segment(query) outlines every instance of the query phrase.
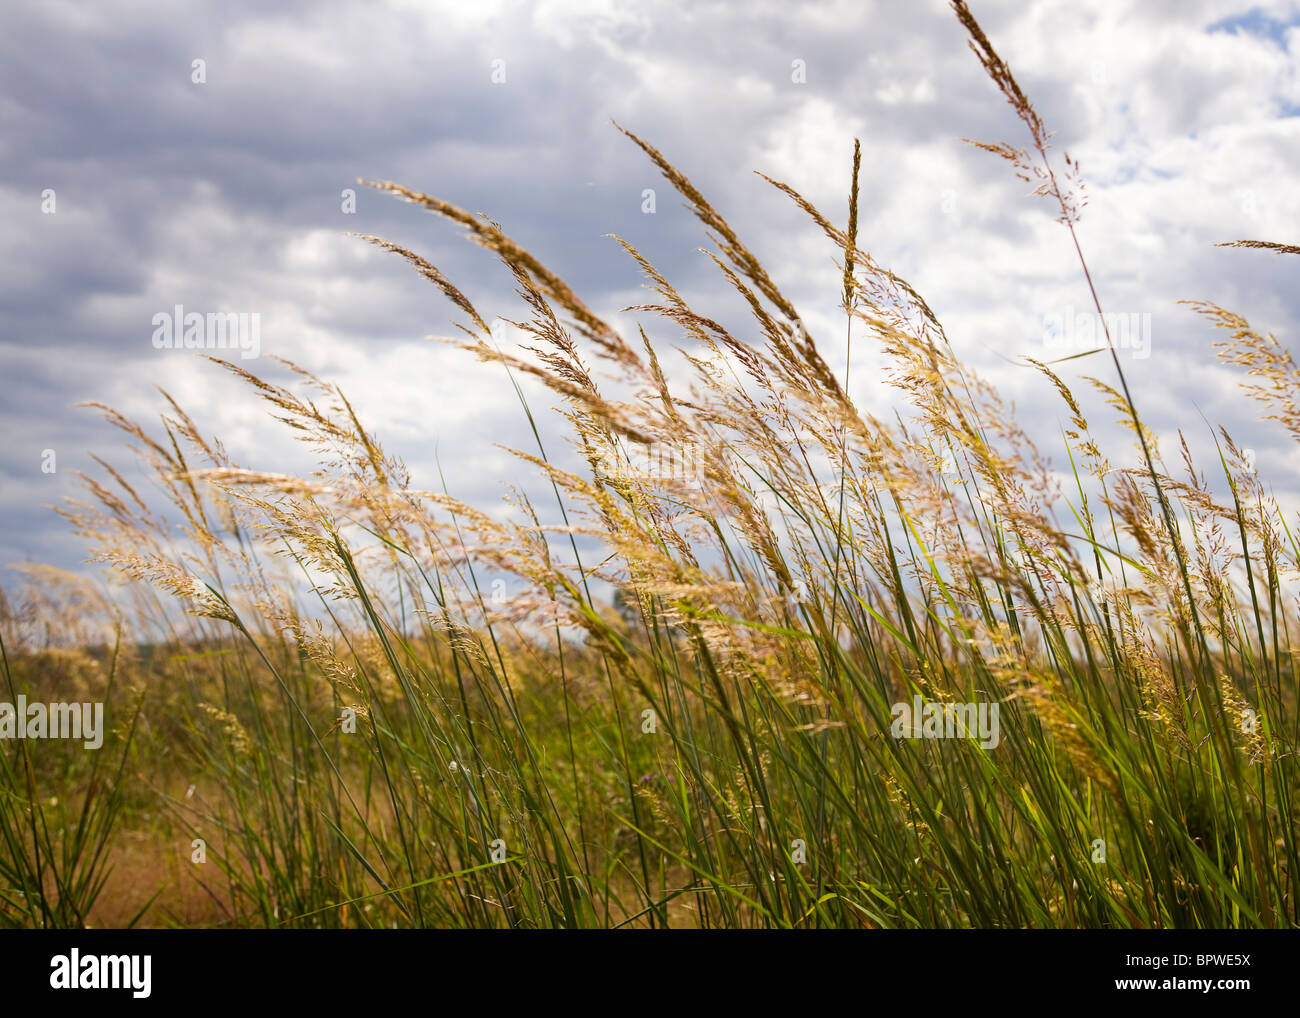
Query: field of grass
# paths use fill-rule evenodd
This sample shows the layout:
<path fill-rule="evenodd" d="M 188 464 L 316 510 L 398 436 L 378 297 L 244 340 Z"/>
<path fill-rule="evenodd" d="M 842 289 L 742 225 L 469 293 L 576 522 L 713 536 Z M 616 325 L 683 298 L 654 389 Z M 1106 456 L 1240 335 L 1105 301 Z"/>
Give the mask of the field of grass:
<path fill-rule="evenodd" d="M 103 408 L 170 501 L 156 506 L 110 466 L 64 514 L 98 561 L 128 582 L 112 590 L 33 570 L 30 590 L 1 604 L 4 700 L 106 701 L 109 733 L 97 752 L 57 740 L 0 742 L 0 926 L 511 927 L 1294 927 L 1300 924 L 1295 619 L 1300 544 L 1246 454 L 1222 431 L 1209 479 L 1182 446 L 1167 456 L 1143 422 L 1109 335 L 1088 393 L 1074 393 L 1048 364 L 1033 364 L 1070 423 L 1059 436 L 1028 435 L 997 391 L 961 364 L 923 297 L 858 247 L 858 147 L 846 222 L 839 226 L 784 183 L 771 182 L 807 213 L 843 266 L 844 349 L 875 343 L 886 354 L 897 416 L 882 421 L 855 405 L 793 305 L 716 210 L 655 147 L 629 133 L 705 226 L 721 281 L 747 302 L 753 331 L 742 338 L 699 313 L 629 244 L 654 296 L 636 336 L 620 334 L 492 221 L 389 182 L 373 185 L 457 224 L 514 273 L 530 351 L 498 348 L 485 318 L 443 273 L 413 252 L 367 237 L 407 260 L 458 308 L 466 353 L 550 388 L 583 470 L 559 468 L 539 422 L 518 466 L 546 483 L 547 505 L 514 492 L 505 514 L 414 486 L 334 385 L 302 372 L 286 388 L 219 361 L 319 456 L 319 470 L 303 478 L 243 469 L 169 397 L 156 427 Z M 1035 185 L 1079 253 L 1081 291 L 1105 314 L 1077 240 L 1076 167 L 1056 160 L 1045 126 L 963 2 L 955 3 L 977 57 L 1027 129 L 1026 147 L 983 145 Z M 1300 373 L 1282 345 L 1227 309 L 1197 305 L 1265 414 L 1300 441 Z M 997 705 L 998 739 L 900 737 L 895 704 Z M 1088 427 L 1092 404 L 1124 420 L 1131 446 L 1103 450 Z M 114 640 L 95 638 L 95 619 L 113 619 Z"/>

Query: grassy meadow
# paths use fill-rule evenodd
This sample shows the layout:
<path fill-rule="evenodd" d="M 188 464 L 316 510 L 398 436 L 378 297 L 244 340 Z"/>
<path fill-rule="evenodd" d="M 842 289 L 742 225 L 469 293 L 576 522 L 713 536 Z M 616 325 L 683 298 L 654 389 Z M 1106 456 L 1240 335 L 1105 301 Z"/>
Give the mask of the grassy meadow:
<path fill-rule="evenodd" d="M 500 313 L 528 334 L 527 351 L 497 346 L 485 313 L 421 255 L 369 236 L 422 274 L 455 308 L 464 352 L 504 379 L 532 378 L 553 393 L 554 409 L 519 400 L 537 441 L 512 453 L 545 502 L 511 487 L 507 513 L 420 488 L 355 415 L 342 387 L 298 369 L 283 387 L 224 360 L 267 414 L 311 448 L 319 467 L 301 477 L 241 467 L 168 396 L 151 424 L 98 407 L 155 481 L 147 493 L 107 461 L 63 513 L 113 587 L 35 568 L 0 606 L 4 700 L 105 701 L 108 732 L 99 751 L 56 740 L 0 741 L 0 926 L 943 928 L 1208 928 L 1300 926 L 1297 740 L 1297 531 L 1231 434 L 1215 431 L 1220 457 L 1206 464 L 1146 427 L 1109 334 L 1077 392 L 1045 361 L 1028 366 L 1059 402 L 1064 429 L 1027 432 L 998 391 L 956 360 L 943 327 L 920 294 L 858 246 L 860 148 L 854 145 L 847 215 L 816 210 L 789 183 L 770 181 L 803 211 L 842 265 L 842 335 L 814 338 L 781 289 L 710 202 L 648 141 L 625 131 L 694 211 L 712 247 L 719 283 L 745 301 L 750 330 L 740 336 L 693 309 L 647 259 L 623 241 L 651 291 L 635 335 L 620 333 L 493 221 L 390 182 L 371 185 L 457 226 L 513 273 L 520 305 Z M 955 4 L 976 56 L 1024 126 L 1022 144 L 981 144 L 1030 184 L 1079 256 L 1079 294 L 1105 315 L 1078 240 L 1077 167 L 1051 148 L 1048 129 L 964 3 Z M 1262 414 L 1300 441 L 1300 372 L 1282 344 L 1230 310 L 1193 305 Z M 998 739 L 898 737 L 896 703 L 997 705 Z M 862 410 L 827 360 L 870 346 L 884 353 L 895 406 L 886 420 Z M 550 443 L 556 415 L 583 468 L 562 468 Z M 1102 449 L 1088 419 L 1122 419 L 1125 442 Z"/>

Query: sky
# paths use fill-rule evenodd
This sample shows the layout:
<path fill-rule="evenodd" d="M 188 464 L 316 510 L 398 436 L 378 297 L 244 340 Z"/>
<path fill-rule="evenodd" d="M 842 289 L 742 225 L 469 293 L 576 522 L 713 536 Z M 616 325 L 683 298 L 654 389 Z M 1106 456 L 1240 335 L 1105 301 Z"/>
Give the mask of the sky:
<path fill-rule="evenodd" d="M 100 402 L 155 423 L 167 391 L 245 467 L 286 473 L 310 464 L 246 388 L 191 350 L 157 348 L 158 316 L 186 312 L 258 315 L 258 351 L 239 365 L 282 381 L 279 355 L 339 384 L 388 451 L 406 460 L 416 488 L 442 488 L 477 505 L 495 504 L 522 468 L 497 445 L 528 446 L 527 424 L 505 371 L 439 342 L 462 316 L 401 260 L 354 237 L 373 233 L 420 252 L 462 288 L 488 320 L 524 317 L 507 272 L 454 225 L 355 181 L 389 179 L 489 216 L 571 284 L 594 311 L 626 326 L 619 309 L 646 299 L 639 271 L 608 234 L 636 244 L 703 314 L 734 314 L 695 219 L 614 120 L 659 148 L 711 200 L 802 312 L 832 363 L 843 364 L 838 269 L 825 235 L 753 169 L 789 183 L 838 223 L 846 218 L 853 138 L 863 141 L 860 246 L 914 285 L 942 320 L 958 357 L 1015 401 L 1018 417 L 1051 454 L 1065 408 L 1023 359 L 1062 357 L 1090 298 L 1067 233 L 1000 161 L 962 139 L 1027 144 L 1024 128 L 983 73 L 946 2 L 847 2 L 352 2 L 6 2 L 0 10 L 0 533 L 0 565 L 36 561 L 79 570 L 87 552 L 50 507 L 79 492 L 77 470 L 96 474 L 95 454 L 126 470 L 132 461 L 120 435 L 81 402 Z M 1212 449 L 1210 426 L 1227 425 L 1280 494 L 1294 494 L 1300 455 L 1278 426 L 1258 422 L 1233 370 L 1215 363 L 1213 329 L 1179 300 L 1214 300 L 1294 345 L 1300 309 L 1295 256 L 1213 246 L 1241 238 L 1300 243 L 1300 3 L 1191 0 L 972 0 L 972 9 L 1065 151 L 1080 162 L 1090 199 L 1078 232 L 1104 305 L 1137 325 L 1122 353 L 1140 411 L 1166 442 L 1181 428 L 1197 450 Z M 849 389 L 866 409 L 889 409 L 871 350 L 855 352 Z M 1099 357 L 1063 367 L 1114 381 Z M 656 343 L 683 341 L 666 323 L 653 324 Z M 547 393 L 524 386 L 536 410 L 555 404 Z"/>

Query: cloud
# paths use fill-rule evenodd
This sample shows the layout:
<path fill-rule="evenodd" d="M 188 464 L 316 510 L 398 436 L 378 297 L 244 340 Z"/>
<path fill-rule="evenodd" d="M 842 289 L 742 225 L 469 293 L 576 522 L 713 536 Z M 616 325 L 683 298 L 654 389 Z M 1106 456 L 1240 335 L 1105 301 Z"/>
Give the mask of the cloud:
<path fill-rule="evenodd" d="M 520 316 L 508 274 L 451 225 L 356 184 L 356 178 L 393 179 L 493 217 L 606 315 L 641 299 L 636 268 L 605 235 L 616 232 L 636 245 L 706 312 L 739 323 L 743 307 L 719 289 L 698 224 L 611 118 L 653 143 L 693 179 L 802 308 L 834 363 L 843 358 L 834 251 L 804 216 L 751 169 L 785 180 L 835 219 L 844 219 L 853 137 L 863 139 L 861 238 L 876 258 L 914 283 L 944 320 L 958 354 L 1015 398 L 1022 415 L 1050 430 L 1063 408 L 1022 359 L 1044 353 L 1044 318 L 1090 301 L 1068 236 L 997 160 L 960 139 L 1024 142 L 1023 129 L 967 50 L 961 29 L 944 4 L 624 3 L 203 3 L 163 7 L 122 2 L 9 6 L 0 17 L 1 163 L 0 367 L 6 377 L 0 474 L 5 561 L 35 558 L 71 566 L 84 554 L 46 504 L 74 491 L 72 470 L 93 468 L 92 451 L 125 462 L 118 436 L 77 402 L 96 399 L 147 418 L 160 412 L 162 386 L 248 465 L 281 471 L 304 455 L 271 427 L 250 394 L 201 357 L 151 347 L 151 316 L 172 308 L 259 313 L 263 352 L 292 360 L 343 386 L 361 415 L 412 468 L 418 486 L 439 487 L 439 464 L 456 494 L 489 505 L 521 471 L 493 443 L 528 447 L 531 437 L 506 373 L 423 337 L 451 333 L 455 310 L 401 261 L 347 234 L 374 233 L 422 252 L 460 285 L 488 319 Z M 1292 462 L 1278 429 L 1259 424 L 1211 353 L 1212 331 L 1176 300 L 1219 300 L 1287 340 L 1300 315 L 1293 265 L 1273 254 L 1212 247 L 1243 236 L 1295 242 L 1300 208 L 1292 170 L 1300 121 L 1300 4 L 979 2 L 976 12 L 1068 153 L 1081 160 L 1091 199 L 1079 234 L 1107 309 L 1150 315 L 1151 356 L 1126 363 L 1143 411 L 1163 435 L 1184 427 L 1206 446 L 1209 422 L 1230 424 L 1269 466 Z M 853 387 L 865 402 L 884 398 L 869 349 L 855 354 Z M 1099 357 L 1063 368 L 1111 379 Z M 39 472 L 43 449 L 58 449 L 58 474 Z M 646 328 L 662 344 L 682 338 L 656 321 Z M 525 382 L 535 412 L 555 401 Z M 645 189 L 656 190 L 656 214 L 641 213 Z M 45 190 L 56 193 L 57 212 L 41 212 Z M 347 188 L 355 190 L 356 214 L 343 213 Z M 193 82 L 193 60 L 204 60 L 205 82 Z"/>

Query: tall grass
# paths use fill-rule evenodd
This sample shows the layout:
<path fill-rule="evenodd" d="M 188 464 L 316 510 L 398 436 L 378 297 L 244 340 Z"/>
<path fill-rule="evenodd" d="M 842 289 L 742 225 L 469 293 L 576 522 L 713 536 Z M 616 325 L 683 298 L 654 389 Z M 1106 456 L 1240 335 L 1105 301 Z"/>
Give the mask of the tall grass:
<path fill-rule="evenodd" d="M 1105 453 L 1092 436 L 1082 399 L 1046 363 L 1033 364 L 1063 406 L 1064 486 L 996 390 L 957 361 L 939 320 L 915 289 L 858 247 L 860 149 L 854 147 L 846 227 L 839 227 L 786 184 L 767 178 L 811 218 L 840 258 L 847 354 L 873 343 L 886 355 L 898 416 L 882 421 L 856 405 L 792 303 L 717 210 L 654 146 L 624 130 L 684 198 L 714 243 L 713 263 L 753 318 L 746 337 L 697 312 L 633 245 L 619 241 L 645 275 L 653 302 L 624 310 L 684 333 L 690 351 L 670 364 L 665 343 L 621 334 L 494 222 L 391 182 L 372 185 L 460 225 L 513 273 L 528 349 L 503 350 L 468 297 L 422 256 L 373 237 L 435 284 L 465 318 L 459 347 L 553 391 L 582 470 L 560 467 L 517 384 L 536 445 L 512 454 L 546 483 L 550 505 L 516 492 L 508 518 L 412 485 L 407 471 L 363 426 L 340 389 L 294 367 L 302 385 L 282 387 L 224 361 L 320 459 L 316 474 L 296 478 L 241 468 L 171 400 L 155 433 L 109 409 L 184 522 L 172 528 L 113 470 L 64 512 L 105 564 L 174 598 L 191 616 L 179 626 L 162 601 L 139 601 L 170 653 L 169 738 L 204 779 L 198 795 L 168 800 L 219 875 L 226 923 L 274 926 L 749 927 L 1272 927 L 1297 925 L 1295 587 L 1300 556 L 1292 528 L 1228 433 L 1219 433 L 1218 494 L 1182 444 L 1173 467 L 1144 423 L 1108 334 L 1110 381 L 1089 380 L 1104 403 L 1121 411 L 1135 447 Z M 1075 231 L 1080 209 L 1074 164 L 1057 165 L 1042 121 L 964 3 L 955 4 L 978 58 L 1028 130 L 1028 148 L 989 144 L 1056 206 L 1098 314 L 1104 310 Z M 1220 352 L 1257 379 L 1251 393 L 1299 440 L 1299 372 L 1280 343 L 1214 304 L 1195 307 L 1227 335 Z M 913 700 L 998 705 L 1000 742 L 896 738 L 891 708 Z M 42 810 L 7 748 L 0 774 L 0 834 L 16 859 L 57 856 L 49 835 L 19 821 Z M 39 909 L 0 896 L 0 919 L 25 924 L 77 923 L 86 892 L 29 864 L 0 878 L 57 904 Z"/>

